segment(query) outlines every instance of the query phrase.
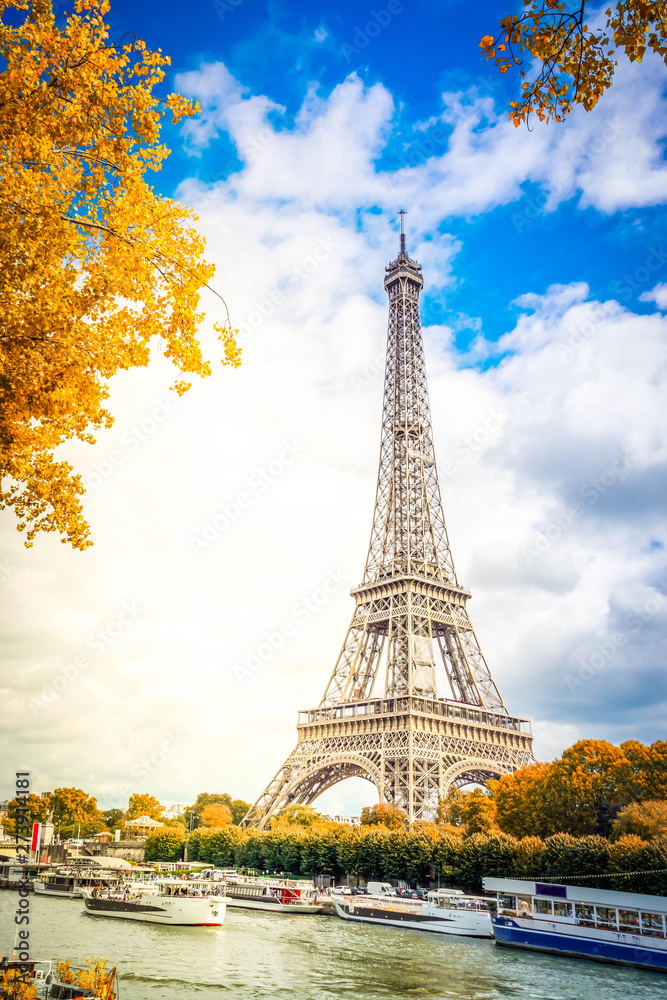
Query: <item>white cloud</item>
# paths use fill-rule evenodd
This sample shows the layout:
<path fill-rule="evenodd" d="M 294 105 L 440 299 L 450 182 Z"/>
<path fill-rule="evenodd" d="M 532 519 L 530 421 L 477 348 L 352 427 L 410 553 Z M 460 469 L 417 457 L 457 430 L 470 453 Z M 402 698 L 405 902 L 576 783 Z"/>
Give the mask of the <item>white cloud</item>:
<path fill-rule="evenodd" d="M 219 63 L 180 77 L 179 87 L 199 97 L 206 113 L 184 131 L 191 152 L 203 153 L 227 130 L 245 163 L 241 171 L 213 184 L 187 179 L 178 194 L 198 211 L 221 287 L 244 334 L 244 363 L 238 371 L 219 370 L 172 407 L 164 404 L 172 376 L 164 360 L 114 379 L 111 406 L 118 423 L 93 447 L 66 450 L 91 486 L 85 501 L 97 546 L 77 554 L 47 536 L 26 553 L 7 513 L 2 522 L 0 557 L 12 567 L 1 575 L 6 751 L 32 763 L 40 789 L 76 784 L 110 797 L 139 789 L 184 802 L 206 787 L 252 799 L 273 775 L 295 741 L 296 710 L 319 702 L 353 609 L 347 591 L 361 576 L 370 527 L 378 454 L 386 309 L 382 291 L 383 266 L 397 248 L 383 212 L 410 205 L 411 253 L 423 262 L 430 290 L 449 281 L 457 244 L 447 235 L 429 240 L 448 215 L 481 212 L 515 198 L 524 179 L 541 179 L 553 189 L 556 165 L 572 156 L 571 132 L 513 130 L 484 99 L 449 94 L 443 118 L 452 133 L 442 154 L 394 172 L 375 166 L 390 134 L 396 110 L 389 91 L 351 76 L 325 97 L 313 85 L 292 127 L 270 124 L 281 107 L 264 95 L 251 95 Z M 536 296 L 527 284 L 517 325 L 500 343 L 505 359 L 486 371 L 459 367 L 448 327 L 425 329 L 437 453 L 454 556 L 462 581 L 473 589 L 472 617 L 511 711 L 540 718 L 537 753 L 549 757 L 579 735 L 652 737 L 660 732 L 660 705 L 665 699 L 659 644 L 665 454 L 664 316 L 635 316 L 614 301 L 592 302 L 585 284 L 573 283 Z M 605 211 L 634 198 L 620 144 L 613 143 L 606 158 L 575 160 L 573 168 L 583 199 Z M 579 688 L 567 684 L 618 632 L 628 635 Z M 638 161 L 638 179 L 654 174 L 653 198 L 662 198 L 659 171 L 653 161 L 654 128 Z M 346 579 L 307 615 L 303 610 L 328 579 Z M 263 663 L 243 685 L 234 670 L 254 655 Z M 582 142 L 594 142 L 594 118 L 573 127 Z M 637 128 L 656 109 L 651 95 L 637 105 Z M 479 338 L 474 351 L 487 357 L 498 349 Z M 215 339 L 206 325 L 205 348 L 214 352 Z"/>
<path fill-rule="evenodd" d="M 667 283 L 659 283 L 650 291 L 642 293 L 639 297 L 641 301 L 654 302 L 660 310 L 667 310 Z"/>

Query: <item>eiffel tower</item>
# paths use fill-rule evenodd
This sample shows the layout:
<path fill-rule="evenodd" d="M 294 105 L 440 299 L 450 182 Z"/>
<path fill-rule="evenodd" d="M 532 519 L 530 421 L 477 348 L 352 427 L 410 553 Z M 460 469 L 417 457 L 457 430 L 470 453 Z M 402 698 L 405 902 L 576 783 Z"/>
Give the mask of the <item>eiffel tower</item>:
<path fill-rule="evenodd" d="M 458 584 L 443 514 L 435 460 L 418 300 L 423 286 L 421 266 L 406 254 L 404 215 L 401 211 L 400 252 L 387 268 L 384 286 L 390 299 L 380 458 L 375 510 L 363 581 L 350 592 L 357 603 L 345 641 L 319 706 L 299 713 L 297 746 L 242 821 L 245 827 L 262 828 L 274 811 L 290 803 L 310 803 L 334 784 L 356 775 L 374 783 L 380 800 L 405 809 L 409 821 L 435 819 L 438 801 L 452 785 L 480 784 L 532 762 L 530 722 L 510 715 L 483 655 L 465 606 L 471 593 Z M 443 665 L 452 697 L 439 697 L 436 685 L 436 659 Z"/>

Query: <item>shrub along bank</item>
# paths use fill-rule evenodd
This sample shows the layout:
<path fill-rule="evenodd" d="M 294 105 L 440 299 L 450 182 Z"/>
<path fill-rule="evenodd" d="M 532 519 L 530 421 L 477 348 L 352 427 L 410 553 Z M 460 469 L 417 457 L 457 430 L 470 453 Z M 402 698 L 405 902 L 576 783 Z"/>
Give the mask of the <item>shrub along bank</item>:
<path fill-rule="evenodd" d="M 364 879 L 399 879 L 424 886 L 431 878 L 472 891 L 481 891 L 483 876 L 491 876 L 560 881 L 618 890 L 667 895 L 667 835 L 645 841 L 634 835 L 623 836 L 613 842 L 595 835 L 578 838 L 562 832 L 543 840 L 534 836 L 518 839 L 506 834 L 477 833 L 465 839 L 455 831 L 434 826 L 395 831 L 376 827 L 356 828 L 338 824 L 320 824 L 306 828 L 291 827 L 264 832 L 246 831 L 231 825 L 218 829 L 197 828 L 187 839 L 188 861 L 202 861 L 218 867 L 252 868 L 273 873 L 283 872 L 306 877 L 326 874 L 338 881 L 347 874 Z M 147 839 L 145 861 L 170 861 L 182 859 L 186 841 L 175 831 L 162 830 Z"/>

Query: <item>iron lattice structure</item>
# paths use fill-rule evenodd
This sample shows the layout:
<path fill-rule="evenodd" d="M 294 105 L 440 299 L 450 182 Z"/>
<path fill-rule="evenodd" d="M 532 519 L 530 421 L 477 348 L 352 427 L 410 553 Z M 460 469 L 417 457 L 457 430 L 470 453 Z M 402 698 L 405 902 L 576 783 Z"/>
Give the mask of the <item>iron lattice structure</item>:
<path fill-rule="evenodd" d="M 447 535 L 436 468 L 418 299 L 423 285 L 421 267 L 406 254 L 402 213 L 400 255 L 386 268 L 385 287 L 390 301 L 380 459 L 374 517 L 363 582 L 351 591 L 357 604 L 345 640 L 319 707 L 299 714 L 297 746 L 246 816 L 243 825 L 262 828 L 275 810 L 289 803 L 310 803 L 331 786 L 351 776 L 363 776 L 376 786 L 380 800 L 404 808 L 410 821 L 434 818 L 439 800 L 453 784 L 481 783 L 532 762 L 530 723 L 510 716 L 483 655 L 465 605 L 471 594 L 458 583 Z M 449 698 L 437 697 L 436 660 L 442 664 L 451 690 Z"/>

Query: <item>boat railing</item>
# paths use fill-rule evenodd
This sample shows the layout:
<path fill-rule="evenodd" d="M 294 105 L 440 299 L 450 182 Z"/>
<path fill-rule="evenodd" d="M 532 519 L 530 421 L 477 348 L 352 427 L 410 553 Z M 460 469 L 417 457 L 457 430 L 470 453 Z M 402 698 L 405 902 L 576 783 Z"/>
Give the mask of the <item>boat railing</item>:
<path fill-rule="evenodd" d="M 648 937 L 667 938 L 667 915 L 663 912 L 654 912 L 631 907 L 605 906 L 598 904 L 578 902 L 576 900 L 548 899 L 538 897 L 506 895 L 498 893 L 498 916 L 517 917 L 538 922 L 567 923 L 616 934 L 620 933 L 633 934 Z"/>

